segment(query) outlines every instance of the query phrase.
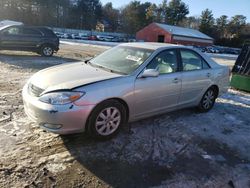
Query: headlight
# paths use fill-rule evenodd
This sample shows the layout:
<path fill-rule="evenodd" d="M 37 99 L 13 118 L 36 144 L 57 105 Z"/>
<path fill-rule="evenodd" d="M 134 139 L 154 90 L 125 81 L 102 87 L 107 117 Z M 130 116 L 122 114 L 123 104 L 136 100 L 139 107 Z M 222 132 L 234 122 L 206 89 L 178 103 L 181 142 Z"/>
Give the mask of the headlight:
<path fill-rule="evenodd" d="M 85 93 L 83 92 L 56 92 L 52 93 L 49 93 L 44 95 L 39 98 L 39 100 L 45 103 L 56 105 L 61 105 L 71 103 L 81 98 Z"/>

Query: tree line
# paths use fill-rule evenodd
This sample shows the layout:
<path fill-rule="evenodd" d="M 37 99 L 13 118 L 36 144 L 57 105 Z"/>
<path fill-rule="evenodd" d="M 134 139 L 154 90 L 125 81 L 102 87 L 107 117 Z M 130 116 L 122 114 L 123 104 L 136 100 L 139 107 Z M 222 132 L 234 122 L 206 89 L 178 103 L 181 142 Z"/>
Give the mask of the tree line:
<path fill-rule="evenodd" d="M 247 24 L 245 15 L 236 15 L 230 18 L 226 15 L 223 15 L 216 19 L 214 18 L 211 10 L 207 9 L 202 12 L 200 19 L 199 30 L 202 32 L 207 34 L 211 36 L 215 39 L 215 44 L 227 46 L 237 47 L 241 47 L 244 43 L 245 40 L 249 39 L 250 35 L 250 24 Z"/>
<path fill-rule="evenodd" d="M 189 13 L 189 6 L 180 0 L 164 0 L 159 4 L 148 2 L 143 3 L 139 1 L 135 0 L 120 8 L 114 8 L 111 2 L 103 5 L 99 0 L 0 0 L 0 19 L 9 19 L 23 22 L 23 23 L 31 25 L 44 25 L 54 27 L 60 27 L 80 29 L 95 30 L 98 23 L 102 23 L 105 27 L 105 31 L 116 32 L 122 32 L 133 35 L 140 29 L 153 22 L 157 22 L 198 29 L 202 32 L 207 34 L 215 39 L 216 44 L 232 46 L 240 46 L 247 37 L 247 32 L 241 32 L 250 30 L 250 25 L 246 23 L 246 17 L 243 15 L 236 15 L 230 18 L 225 15 L 215 19 L 211 10 L 205 9 L 199 17 L 187 16 Z"/>

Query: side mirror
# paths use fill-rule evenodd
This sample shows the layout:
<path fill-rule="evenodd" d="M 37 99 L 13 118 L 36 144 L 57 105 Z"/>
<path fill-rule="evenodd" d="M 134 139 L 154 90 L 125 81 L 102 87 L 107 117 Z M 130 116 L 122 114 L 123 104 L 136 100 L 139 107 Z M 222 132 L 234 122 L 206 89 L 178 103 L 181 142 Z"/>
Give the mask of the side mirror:
<path fill-rule="evenodd" d="M 159 71 L 158 71 L 154 69 L 147 69 L 145 70 L 144 70 L 142 74 L 141 73 L 140 78 L 153 77 L 158 77 L 159 75 Z"/>
<path fill-rule="evenodd" d="M 86 64 L 92 59 L 94 58 L 92 57 L 87 57 L 87 59 L 86 57 L 84 61 L 85 63 Z"/>

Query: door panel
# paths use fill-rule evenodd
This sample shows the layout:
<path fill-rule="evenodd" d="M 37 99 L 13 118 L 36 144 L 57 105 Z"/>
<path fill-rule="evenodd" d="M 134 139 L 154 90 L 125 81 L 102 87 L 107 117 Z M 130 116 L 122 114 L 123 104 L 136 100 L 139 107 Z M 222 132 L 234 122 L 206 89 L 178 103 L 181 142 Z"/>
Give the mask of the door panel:
<path fill-rule="evenodd" d="M 36 47 L 39 42 L 41 39 L 41 33 L 38 31 L 20 26 L 13 26 L 11 27 L 6 29 L 1 36 L 1 47 L 5 49 L 17 49 L 15 50 L 22 49 L 30 49 Z"/>
<path fill-rule="evenodd" d="M 19 45 L 21 44 L 18 44 L 19 42 L 20 41 L 18 36 L 4 35 L 2 35 L 1 38 L 1 47 L 5 49 L 15 47 Z"/>
<path fill-rule="evenodd" d="M 8 49 L 17 48 L 21 46 L 21 40 L 22 40 L 20 36 L 21 34 L 21 30 L 19 26 L 11 26 L 13 27 L 6 28 L 1 34 L 1 47 L 5 49 Z"/>
<path fill-rule="evenodd" d="M 34 29 L 28 28 L 23 27 L 22 32 L 22 34 L 21 38 L 22 36 L 23 46 L 26 48 L 33 48 L 37 47 L 37 44 L 38 46 L 40 39 L 41 41 L 42 34 L 38 31 Z"/>
<path fill-rule="evenodd" d="M 167 109 L 168 108 L 173 107 L 177 105 L 181 90 L 181 73 L 177 72 L 177 73 L 168 74 L 157 76 L 159 77 L 145 78 L 138 78 L 135 83 L 135 97 L 136 101 L 135 108 L 136 116 L 140 116 L 146 114 L 148 114 Z"/>
<path fill-rule="evenodd" d="M 204 90 L 206 90 L 211 84 L 211 74 L 212 72 L 209 66 L 202 57 L 195 52 L 191 50 L 186 49 L 182 49 L 181 51 L 180 49 L 180 56 L 183 68 L 181 77 L 182 81 L 182 85 L 181 94 L 179 102 L 180 106 L 181 105 L 189 104 L 197 102 L 197 101 L 201 95 L 202 97 Z"/>
<path fill-rule="evenodd" d="M 146 69 L 153 69 L 159 72 L 159 76 L 155 77 L 137 78 L 135 82 L 135 97 L 136 101 L 135 108 L 135 116 L 145 116 L 153 114 L 157 112 L 163 111 L 167 109 L 175 106 L 178 104 L 178 100 L 180 96 L 181 88 L 181 73 L 177 72 L 178 68 L 177 55 L 175 50 L 165 50 L 156 55 L 152 61 L 146 66 Z"/>
<path fill-rule="evenodd" d="M 198 99 L 208 87 L 211 83 L 210 76 L 207 75 L 211 74 L 210 71 L 211 70 L 195 70 L 197 71 L 192 71 L 182 72 L 181 79 L 182 77 L 182 88 L 179 104 L 182 105 L 190 103 L 196 102 Z"/>

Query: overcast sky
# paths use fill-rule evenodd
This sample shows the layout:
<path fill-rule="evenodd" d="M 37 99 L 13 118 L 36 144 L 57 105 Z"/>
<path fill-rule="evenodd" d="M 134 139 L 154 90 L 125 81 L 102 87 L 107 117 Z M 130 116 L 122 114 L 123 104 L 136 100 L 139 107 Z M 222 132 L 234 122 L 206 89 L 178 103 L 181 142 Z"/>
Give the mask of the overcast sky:
<path fill-rule="evenodd" d="M 250 22 L 250 0 L 181 0 L 184 2 L 189 6 L 190 16 L 199 16 L 203 10 L 207 8 L 213 11 L 214 17 L 217 18 L 221 16 L 222 15 L 226 15 L 230 17 L 235 15 L 238 14 L 242 14 L 247 17 L 247 21 Z M 126 1 L 118 0 L 112 0 L 114 1 L 108 0 L 102 0 L 100 1 L 104 4 L 108 2 L 112 2 L 114 7 L 118 8 L 121 7 L 129 2 L 130 2 L 130 0 Z M 141 2 L 146 2 L 146 1 L 154 3 L 159 4 L 163 1 L 161 0 L 141 0 Z"/>

